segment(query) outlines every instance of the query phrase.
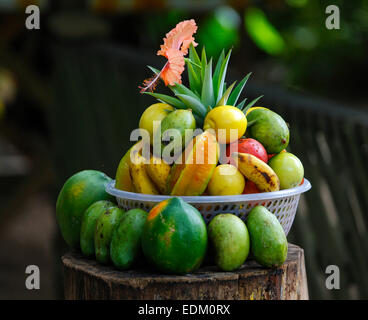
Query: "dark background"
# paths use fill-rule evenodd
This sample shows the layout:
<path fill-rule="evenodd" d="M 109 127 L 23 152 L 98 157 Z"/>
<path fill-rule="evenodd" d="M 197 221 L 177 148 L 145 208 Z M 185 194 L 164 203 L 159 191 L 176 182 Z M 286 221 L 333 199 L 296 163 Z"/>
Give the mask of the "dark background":
<path fill-rule="evenodd" d="M 368 18 L 368 0 L 344 1 L 281 0 L 257 1 L 171 1 L 167 0 L 141 1 L 21 1 L 1 0 L 0 9 L 0 298 L 54 299 L 63 297 L 60 256 L 67 249 L 60 238 L 55 219 L 55 200 L 62 185 L 69 176 L 82 169 L 98 169 L 113 177 L 118 163 L 130 144 L 129 137 L 131 130 L 137 127 L 140 116 L 144 109 L 154 102 L 152 98 L 140 95 L 138 85 L 151 74 L 146 64 L 159 68 L 165 61 L 155 55 L 164 35 L 182 20 L 194 18 L 199 27 L 195 40 L 205 46 L 209 56 L 217 57 L 222 49 L 234 48 L 230 63 L 229 80 L 240 79 L 249 72 L 253 73 L 244 95 L 252 99 L 263 93 L 265 97 L 258 103 L 280 113 L 290 125 L 291 135 L 290 149 L 303 161 L 306 176 L 312 183 L 313 189 L 303 197 L 288 240 L 305 248 L 310 297 L 316 299 L 351 299 L 368 298 L 368 240 L 367 235 L 368 177 L 366 165 L 368 158 L 367 72 Z M 26 30 L 24 8 L 30 4 L 39 4 L 41 9 L 41 30 Z M 26 265 L 37 264 L 41 271 L 41 289 L 36 291 L 25 290 Z M 332 263 L 340 268 L 341 290 L 327 290 L 325 286 L 325 269 Z M 325 27 L 326 7 L 332 3 L 340 7 L 340 30 L 329 30 Z"/>

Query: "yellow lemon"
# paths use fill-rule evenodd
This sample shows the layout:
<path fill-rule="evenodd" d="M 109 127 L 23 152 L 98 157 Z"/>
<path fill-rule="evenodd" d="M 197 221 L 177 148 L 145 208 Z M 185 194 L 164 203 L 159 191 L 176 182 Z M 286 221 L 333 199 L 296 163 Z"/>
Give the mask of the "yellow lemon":
<path fill-rule="evenodd" d="M 239 109 L 233 106 L 223 105 L 225 106 L 220 106 L 213 109 L 206 115 L 203 128 L 204 130 L 213 129 L 215 130 L 217 139 L 219 143 L 224 143 L 228 144 L 237 140 L 243 136 L 246 130 L 247 126 L 247 121 L 246 117 L 243 112 Z"/>
<path fill-rule="evenodd" d="M 208 185 L 207 190 L 211 196 L 232 195 L 237 195 L 242 194 L 245 186 L 245 178 L 236 167 L 229 164 L 223 164 L 216 167 Z"/>
<path fill-rule="evenodd" d="M 269 109 L 264 107 L 258 106 L 254 107 L 252 107 L 247 110 L 246 112 L 246 116 L 252 111 L 256 109 L 264 109 L 269 110 Z"/>
<path fill-rule="evenodd" d="M 139 126 L 140 129 L 144 129 L 148 131 L 150 138 L 151 146 L 153 143 L 153 139 L 154 121 L 158 121 L 161 122 L 170 112 L 175 110 L 175 108 L 168 104 L 162 103 L 156 103 L 147 108 L 143 113 L 140 119 Z"/>

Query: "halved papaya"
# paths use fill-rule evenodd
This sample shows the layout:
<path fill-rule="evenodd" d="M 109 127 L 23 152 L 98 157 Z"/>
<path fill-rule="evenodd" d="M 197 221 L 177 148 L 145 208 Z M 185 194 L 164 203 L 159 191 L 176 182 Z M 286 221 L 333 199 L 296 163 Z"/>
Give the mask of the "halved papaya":
<path fill-rule="evenodd" d="M 168 194 L 182 196 L 196 196 L 200 195 L 204 192 L 216 166 L 218 161 L 218 146 L 215 135 L 208 131 L 206 131 L 197 136 L 188 144 L 181 157 L 183 163 L 175 163 L 172 167 L 167 181 Z"/>

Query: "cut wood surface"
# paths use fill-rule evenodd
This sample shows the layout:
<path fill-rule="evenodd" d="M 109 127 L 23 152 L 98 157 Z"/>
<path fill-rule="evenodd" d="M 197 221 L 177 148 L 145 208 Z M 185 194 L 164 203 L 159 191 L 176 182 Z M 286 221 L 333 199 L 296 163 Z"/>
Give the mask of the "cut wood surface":
<path fill-rule="evenodd" d="M 280 299 L 308 299 L 308 292 L 303 249 L 295 245 L 289 244 L 288 256 L 286 261 L 281 267 L 274 269 L 263 268 L 254 261 L 248 261 L 239 269 L 233 272 L 223 272 L 214 266 L 205 266 L 193 273 L 184 275 L 164 275 L 148 269 L 137 269 L 126 271 L 120 271 L 111 266 L 100 265 L 94 260 L 84 258 L 81 254 L 73 252 L 65 254 L 62 258 L 64 269 L 64 291 L 66 299 L 174 299 L 178 300 L 197 299 L 238 299 L 242 300 L 255 299 L 275 300 Z"/>

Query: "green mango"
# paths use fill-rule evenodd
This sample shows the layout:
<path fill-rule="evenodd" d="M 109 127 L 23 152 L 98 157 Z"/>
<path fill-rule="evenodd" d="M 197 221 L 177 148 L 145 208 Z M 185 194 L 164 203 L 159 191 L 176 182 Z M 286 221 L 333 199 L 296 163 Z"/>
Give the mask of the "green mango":
<path fill-rule="evenodd" d="M 119 269 L 129 269 L 138 259 L 141 255 L 142 251 L 141 246 L 141 238 L 142 232 L 148 213 L 140 209 L 133 209 L 126 212 L 120 222 L 118 227 L 114 231 L 110 247 L 110 254 L 113 264 Z"/>
<path fill-rule="evenodd" d="M 97 220 L 108 208 L 117 206 L 113 203 L 105 200 L 101 200 L 94 203 L 88 207 L 84 214 L 82 218 L 80 238 L 80 245 L 82 253 L 86 256 L 91 256 L 95 254 L 94 237 Z"/>
<path fill-rule="evenodd" d="M 248 256 L 250 247 L 250 243 L 248 229 L 242 220 L 235 215 L 231 214 L 219 214 L 212 219 L 208 227 L 208 234 L 210 246 L 210 250 L 214 255 L 216 265 L 221 269 L 225 271 L 231 271 L 240 267 L 245 261 Z"/>
<path fill-rule="evenodd" d="M 274 112 L 270 110 L 266 109 L 256 109 L 247 114 L 247 119 L 248 123 L 255 121 L 247 130 L 247 136 L 254 139 L 258 141 L 265 147 L 266 151 L 270 154 L 274 153 L 278 153 L 287 148 L 289 141 L 289 130 L 287 125 L 281 116 Z"/>
<path fill-rule="evenodd" d="M 251 251 L 254 258 L 260 265 L 267 267 L 274 267 L 281 266 L 285 261 L 287 256 L 288 246 L 286 236 L 283 229 L 276 216 L 262 206 L 255 206 L 249 213 L 247 217 L 247 224 L 251 241 Z"/>
<path fill-rule="evenodd" d="M 171 112 L 162 120 L 161 125 L 161 136 L 162 148 L 163 150 L 170 142 L 170 149 L 177 148 L 181 150 L 185 147 L 185 141 L 186 129 L 196 130 L 196 122 L 191 110 L 176 110 Z M 168 140 L 173 132 L 169 129 L 175 129 L 175 140 L 171 142 L 166 140 Z M 191 140 L 192 136 L 186 138 L 188 143 Z"/>
<path fill-rule="evenodd" d="M 123 210 L 117 207 L 109 207 L 97 220 L 95 229 L 94 240 L 96 260 L 101 263 L 106 263 L 110 262 L 110 246 L 113 233 L 115 229 L 119 224 L 124 212 Z"/>
<path fill-rule="evenodd" d="M 114 197 L 105 192 L 106 184 L 113 180 L 100 171 L 92 170 L 85 170 L 77 173 L 72 176 L 66 181 L 59 194 L 56 205 L 56 217 L 62 236 L 68 245 L 74 248 L 79 248 L 80 241 L 81 223 L 83 215 L 87 208 L 96 201 L 105 200 L 114 201 Z"/>

